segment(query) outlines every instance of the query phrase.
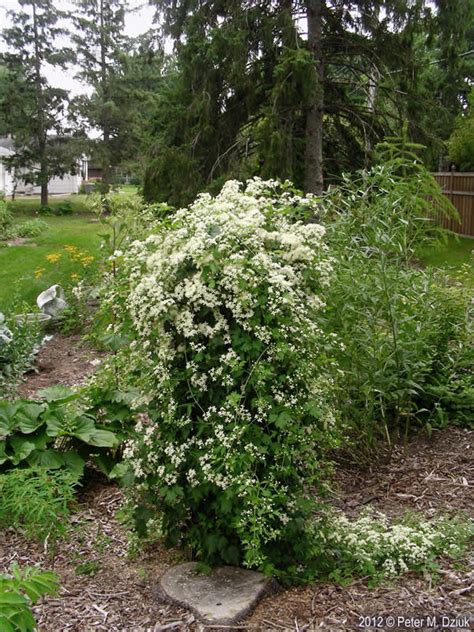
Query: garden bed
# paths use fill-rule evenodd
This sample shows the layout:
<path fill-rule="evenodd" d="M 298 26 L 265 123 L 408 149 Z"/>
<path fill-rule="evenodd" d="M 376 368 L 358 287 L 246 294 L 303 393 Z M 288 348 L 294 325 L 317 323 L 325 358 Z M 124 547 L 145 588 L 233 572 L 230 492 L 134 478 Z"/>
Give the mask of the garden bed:
<path fill-rule="evenodd" d="M 116 516 L 123 499 L 122 492 L 114 485 L 90 477 L 79 495 L 77 511 L 73 514 L 71 534 L 54 550 L 26 539 L 12 531 L 4 531 L 0 548 L 0 567 L 7 570 L 15 560 L 22 566 L 37 565 L 44 569 L 52 569 L 59 575 L 61 588 L 59 596 L 46 598 L 35 610 L 39 628 L 44 632 L 66 630 L 104 630 L 111 632 L 127 629 L 184 630 L 212 629 L 202 626 L 186 611 L 161 601 L 155 591 L 157 579 L 169 565 L 179 560 L 178 554 L 156 546 L 130 558 L 128 554 L 128 534 Z M 285 590 L 264 600 L 240 629 L 257 630 L 348 630 L 357 628 L 360 616 L 385 615 L 466 615 L 471 605 L 474 571 L 467 558 L 461 562 L 441 561 L 440 577 L 421 576 L 411 573 L 394 582 L 370 590 L 365 580 L 359 580 L 345 587 L 327 583 Z M 434 433 L 431 441 L 424 435 L 417 436 L 406 448 L 396 448 L 390 459 L 365 470 L 353 467 L 337 469 L 333 503 L 351 516 L 370 505 L 392 516 L 411 510 L 421 511 L 428 517 L 447 511 L 471 512 L 474 506 L 472 446 L 474 433 L 456 428 L 448 428 Z M 37 361 L 38 373 L 28 375 L 21 389 L 23 395 L 32 395 L 40 388 L 59 383 L 75 385 L 94 369 L 97 353 L 80 346 L 78 337 L 56 336 L 40 350 Z"/>

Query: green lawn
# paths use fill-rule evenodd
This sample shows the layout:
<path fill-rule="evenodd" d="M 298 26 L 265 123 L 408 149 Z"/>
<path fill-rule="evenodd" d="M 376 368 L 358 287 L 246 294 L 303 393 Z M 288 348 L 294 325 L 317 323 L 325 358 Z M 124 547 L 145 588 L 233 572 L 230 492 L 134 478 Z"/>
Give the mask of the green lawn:
<path fill-rule="evenodd" d="M 39 196 L 32 196 L 30 197 L 19 197 L 14 200 L 15 201 L 9 200 L 7 202 L 9 210 L 15 215 L 36 215 L 41 205 Z M 59 207 L 66 203 L 72 207 L 73 213 L 84 213 L 88 211 L 86 203 L 87 195 L 80 195 L 57 196 L 50 196 L 48 206 L 54 211 Z"/>
<path fill-rule="evenodd" d="M 418 254 L 419 259 L 427 266 L 443 269 L 450 273 L 455 277 L 462 277 L 470 286 L 474 287 L 474 257 L 473 253 L 474 245 L 474 239 L 470 238 L 453 235 L 449 235 L 446 243 L 441 243 L 428 249 L 420 250 Z M 463 268 L 465 271 L 466 276 L 464 279 Z"/>
<path fill-rule="evenodd" d="M 100 238 L 97 233 L 103 232 L 103 227 L 95 220 L 93 215 L 81 215 L 80 216 L 48 217 L 41 218 L 49 225 L 49 230 L 21 245 L 0 248 L 0 311 L 6 311 L 15 300 L 26 301 L 31 305 L 35 305 L 37 294 L 57 282 L 63 286 L 72 283 L 71 274 L 83 276 L 87 270 L 81 261 L 74 261 L 72 257 L 81 258 L 88 256 L 98 257 Z M 60 254 L 57 262 L 49 262 L 45 257 L 52 254 Z M 65 250 L 64 246 L 72 246 L 77 249 L 71 253 Z M 44 271 L 36 277 L 35 271 Z M 88 265 L 97 265 L 95 260 Z"/>

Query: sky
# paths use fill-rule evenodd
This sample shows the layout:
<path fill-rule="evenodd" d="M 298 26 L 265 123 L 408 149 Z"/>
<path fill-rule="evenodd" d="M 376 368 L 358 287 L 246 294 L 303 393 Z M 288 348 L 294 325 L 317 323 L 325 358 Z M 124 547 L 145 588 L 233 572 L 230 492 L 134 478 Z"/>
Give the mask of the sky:
<path fill-rule="evenodd" d="M 132 11 L 126 15 L 125 34 L 133 37 L 142 34 L 151 28 L 154 12 L 154 8 L 149 6 L 147 2 L 142 0 L 130 0 L 127 4 Z M 71 96 L 87 93 L 90 90 L 74 77 L 75 73 L 74 67 L 65 72 L 57 68 L 51 68 L 45 67 L 44 72 L 51 86 L 62 88 L 70 91 Z M 6 28 L 10 25 L 10 21 L 8 17 L 8 11 L 12 10 L 14 11 L 19 8 L 19 3 L 15 0 L 0 0 L 0 29 Z M 69 10 L 73 7 L 72 3 L 65 0 L 55 0 L 55 6 L 60 9 Z M 0 41 L 0 50 L 5 50 L 5 44 Z"/>

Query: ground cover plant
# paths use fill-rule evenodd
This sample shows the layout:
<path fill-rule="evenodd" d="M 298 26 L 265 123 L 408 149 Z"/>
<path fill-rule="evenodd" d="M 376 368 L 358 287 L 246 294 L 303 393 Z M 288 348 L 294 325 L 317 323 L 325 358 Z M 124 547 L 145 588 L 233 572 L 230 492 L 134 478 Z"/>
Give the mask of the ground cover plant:
<path fill-rule="evenodd" d="M 0 400 L 0 468 L 4 470 L 19 466 L 42 467 L 49 469 L 66 469 L 77 479 L 81 478 L 86 461 L 93 458 L 100 467 L 107 469 L 106 462 L 114 463 L 113 455 L 122 438 L 125 425 L 123 415 L 116 414 L 99 420 L 93 412 L 103 409 L 99 403 L 94 406 L 81 393 L 58 385 L 38 392 L 38 396 L 44 399 L 30 400 Z M 118 409 L 123 410 L 123 403 Z"/>

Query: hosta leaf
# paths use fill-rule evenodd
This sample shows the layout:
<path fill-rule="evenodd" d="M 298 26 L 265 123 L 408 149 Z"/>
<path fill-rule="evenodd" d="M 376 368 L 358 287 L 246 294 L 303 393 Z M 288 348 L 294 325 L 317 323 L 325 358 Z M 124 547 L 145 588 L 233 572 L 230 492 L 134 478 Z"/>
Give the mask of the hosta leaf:
<path fill-rule="evenodd" d="M 58 469 L 64 465 L 64 460 L 63 455 L 59 453 L 52 449 L 45 450 L 36 450 L 31 453 L 28 458 L 27 461 L 30 466 L 34 466 L 32 465 L 43 467 L 47 469 Z"/>
<path fill-rule="evenodd" d="M 38 395 L 43 398 L 49 403 L 54 402 L 59 402 L 64 403 L 75 400 L 79 397 L 79 394 L 70 389 L 62 385 L 55 385 L 38 391 Z"/>
<path fill-rule="evenodd" d="M 106 430 L 99 429 L 95 429 L 91 434 L 86 442 L 90 445 L 98 447 L 116 447 L 118 444 L 118 439 L 114 433 L 110 431 Z"/>
<path fill-rule="evenodd" d="M 64 433 L 64 421 L 62 417 L 63 416 L 49 415 L 47 416 L 46 425 L 47 429 L 46 432 L 49 437 L 56 437 Z"/>
<path fill-rule="evenodd" d="M 44 405 L 33 403 L 25 403 L 20 406 L 15 415 L 15 425 L 22 433 L 27 434 L 34 432 L 43 422 L 40 416 L 45 409 Z"/>
<path fill-rule="evenodd" d="M 85 460 L 76 452 L 71 450 L 67 452 L 63 453 L 64 464 L 75 478 L 79 479 L 82 476 L 85 464 Z"/>
<path fill-rule="evenodd" d="M 76 437 L 89 444 L 89 440 L 93 433 L 96 429 L 94 419 L 86 415 L 82 415 L 74 420 L 74 427 L 71 433 L 71 435 Z"/>
<path fill-rule="evenodd" d="M 9 443 L 13 450 L 14 454 L 9 458 L 14 465 L 18 465 L 21 461 L 26 459 L 36 448 L 35 443 L 25 438 L 20 435 L 16 435 L 9 439 Z"/>
<path fill-rule="evenodd" d="M 11 403 L 6 401 L 0 401 L 0 439 L 1 439 L 9 435 L 14 427 L 15 421 L 15 414 L 17 410 L 17 405 Z"/>

